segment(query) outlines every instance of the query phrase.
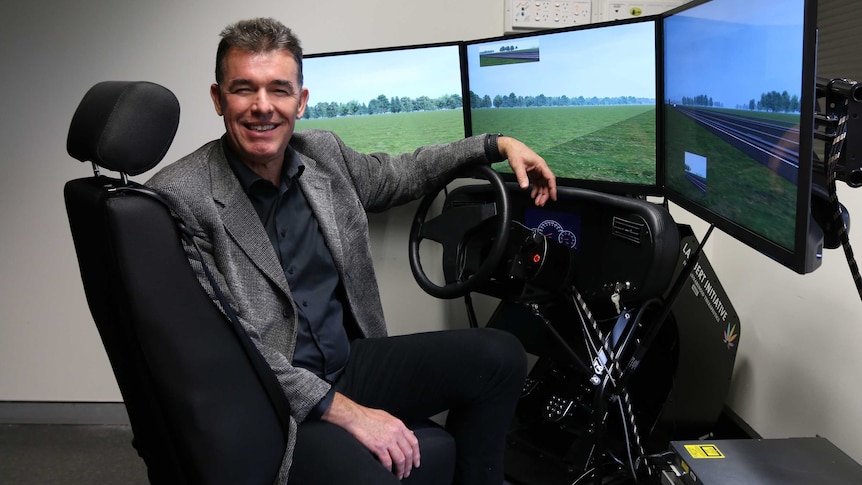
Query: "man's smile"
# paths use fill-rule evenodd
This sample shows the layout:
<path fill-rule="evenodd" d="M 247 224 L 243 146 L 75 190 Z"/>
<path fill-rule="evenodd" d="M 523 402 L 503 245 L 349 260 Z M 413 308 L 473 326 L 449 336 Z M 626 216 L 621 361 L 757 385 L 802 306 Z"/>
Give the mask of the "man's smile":
<path fill-rule="evenodd" d="M 273 130 L 278 126 L 274 124 L 267 124 L 265 125 L 246 125 L 249 130 L 263 132 Z"/>

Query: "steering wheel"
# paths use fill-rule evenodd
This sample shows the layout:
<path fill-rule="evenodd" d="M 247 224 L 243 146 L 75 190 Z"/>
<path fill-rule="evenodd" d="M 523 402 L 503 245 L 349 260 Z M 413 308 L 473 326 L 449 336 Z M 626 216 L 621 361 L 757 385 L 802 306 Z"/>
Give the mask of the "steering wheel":
<path fill-rule="evenodd" d="M 509 195 L 501 176 L 488 165 L 476 165 L 455 174 L 448 182 L 463 178 L 475 178 L 487 180 L 493 189 L 495 201 L 490 203 L 448 207 L 438 216 L 426 221 L 428 210 L 445 185 L 436 191 L 425 196 L 416 211 L 409 236 L 409 260 L 411 269 L 418 284 L 427 293 L 440 299 L 451 299 L 466 295 L 489 278 L 506 250 L 511 216 L 511 204 Z M 484 258 L 472 274 L 464 276 L 464 245 L 470 233 L 491 218 L 493 239 Z M 441 243 L 443 250 L 443 268 L 456 268 L 457 275 L 447 274 L 445 284 L 441 286 L 434 283 L 426 276 L 420 261 L 419 250 L 420 242 L 425 238 Z"/>

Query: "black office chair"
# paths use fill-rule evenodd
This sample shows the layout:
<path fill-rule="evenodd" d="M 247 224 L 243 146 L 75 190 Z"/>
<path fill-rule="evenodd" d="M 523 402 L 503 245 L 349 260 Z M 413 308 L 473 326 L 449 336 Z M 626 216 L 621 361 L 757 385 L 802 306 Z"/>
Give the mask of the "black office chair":
<path fill-rule="evenodd" d="M 195 277 L 182 246 L 182 227 L 156 193 L 127 179 L 152 169 L 164 156 L 175 135 L 179 119 L 179 104 L 173 93 L 161 86 L 146 82 L 102 82 L 90 89 L 81 101 L 70 126 L 66 150 L 75 159 L 92 162 L 96 176 L 69 181 L 65 187 L 65 201 L 87 300 L 122 394 L 134 434 L 133 445 L 144 460 L 151 483 L 184 484 L 271 484 L 276 480 L 291 428 L 289 407 L 275 377 L 245 333 L 212 302 Z M 440 427 L 420 423 L 414 426 L 423 452 L 423 467 L 411 475 L 409 483 L 443 484 L 451 482 L 454 470 L 454 439 Z M 121 173 L 118 179 L 100 175 L 99 167 Z"/>

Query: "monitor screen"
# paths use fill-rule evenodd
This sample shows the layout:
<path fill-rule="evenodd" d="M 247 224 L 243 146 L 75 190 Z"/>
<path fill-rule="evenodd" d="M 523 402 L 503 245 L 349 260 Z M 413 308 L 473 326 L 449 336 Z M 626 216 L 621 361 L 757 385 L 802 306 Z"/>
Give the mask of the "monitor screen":
<path fill-rule="evenodd" d="M 303 58 L 304 86 L 309 89 L 308 107 L 303 118 L 297 122 L 297 131 L 308 129 L 323 129 L 335 132 L 352 148 L 364 153 L 383 152 L 392 154 L 410 152 L 421 146 L 454 141 L 465 137 L 461 76 L 462 68 L 460 43 L 452 43 L 363 51 L 356 51 L 308 55 Z"/>
<path fill-rule="evenodd" d="M 668 198 L 734 237 L 800 273 L 812 271 L 819 265 L 818 227 L 810 221 L 809 203 L 811 190 L 816 43 L 815 28 L 815 5 L 810 0 L 715 0 L 690 4 L 668 13 L 663 19 L 663 127 L 665 191 Z"/>
<path fill-rule="evenodd" d="M 578 186 L 619 193 L 656 193 L 658 189 L 656 134 L 657 82 L 656 53 L 656 18 L 590 25 L 574 29 L 545 31 L 513 37 L 466 42 L 468 92 L 466 101 L 470 133 L 501 133 L 520 139 L 536 151 L 549 163 L 561 185 Z"/>

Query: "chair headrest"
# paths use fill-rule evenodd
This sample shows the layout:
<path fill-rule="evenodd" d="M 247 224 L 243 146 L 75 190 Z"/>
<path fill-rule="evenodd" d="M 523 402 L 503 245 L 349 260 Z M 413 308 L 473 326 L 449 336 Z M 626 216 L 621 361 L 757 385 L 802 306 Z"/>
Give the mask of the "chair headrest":
<path fill-rule="evenodd" d="M 138 175 L 152 168 L 162 160 L 171 144 L 178 128 L 179 118 L 179 103 L 175 95 L 165 87 L 149 82 L 106 81 L 96 84 L 85 94 L 72 119 L 67 140 L 67 152 L 74 158 L 83 162 L 89 161 L 107 169 L 130 175 Z"/>

